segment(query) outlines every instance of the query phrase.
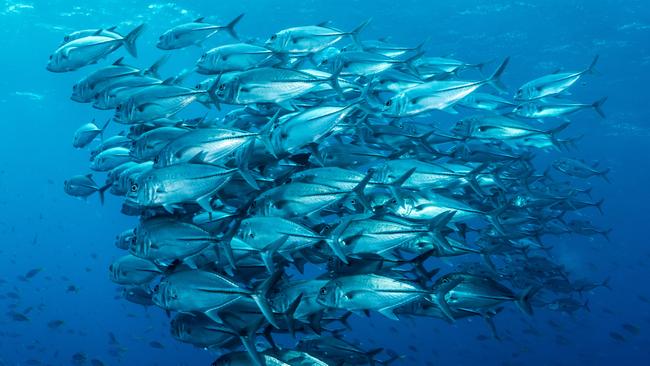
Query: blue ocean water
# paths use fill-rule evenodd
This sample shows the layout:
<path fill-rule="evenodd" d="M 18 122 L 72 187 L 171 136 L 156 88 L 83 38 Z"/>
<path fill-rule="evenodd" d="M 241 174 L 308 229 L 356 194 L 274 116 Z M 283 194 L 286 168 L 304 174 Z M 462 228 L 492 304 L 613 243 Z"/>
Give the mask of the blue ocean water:
<path fill-rule="evenodd" d="M 585 217 L 602 227 L 613 228 L 610 243 L 599 237 L 563 236 L 547 240 L 555 259 L 577 276 L 598 282 L 610 277 L 611 290 L 599 288 L 584 295 L 591 309 L 570 315 L 537 308 L 534 317 L 525 317 L 510 305 L 495 320 L 503 341 L 483 337 L 489 333 L 482 319 L 460 320 L 452 325 L 436 319 L 390 321 L 374 314 L 369 318 L 353 317 L 350 339 L 359 339 L 370 348 L 388 347 L 406 356 L 402 364 L 507 365 L 573 365 L 650 364 L 650 287 L 648 283 L 650 256 L 647 240 L 650 127 L 647 88 L 650 83 L 650 4 L 636 0 L 456 1 L 379 0 L 281 1 L 95 1 L 84 3 L 65 1 L 4 1 L 0 6 L 1 31 L 0 88 L 0 245 L 0 364 L 13 365 L 46 364 L 71 365 L 73 354 L 81 352 L 108 365 L 208 365 L 217 354 L 175 342 L 169 334 L 169 318 L 157 308 L 146 309 L 116 298 L 116 286 L 108 280 L 108 264 L 121 253 L 112 245 L 116 234 L 135 225 L 137 219 L 120 214 L 121 199 L 109 196 L 102 207 L 95 196 L 86 201 L 73 199 L 62 192 L 63 181 L 72 175 L 88 171 L 88 154 L 70 146 L 74 129 L 93 118 L 103 121 L 112 115 L 69 101 L 70 88 L 87 70 L 60 74 L 45 71 L 48 56 L 59 44 L 63 35 L 74 30 L 118 25 L 123 30 L 145 22 L 148 27 L 138 43 L 140 57 L 134 62 L 143 67 L 154 62 L 163 52 L 155 48 L 156 37 L 170 27 L 205 15 L 224 23 L 240 13 L 246 14 L 237 30 L 245 38 L 265 39 L 279 29 L 329 20 L 342 29 L 350 29 L 369 17 L 373 19 L 363 37 L 374 38 L 390 36 L 392 42 L 413 46 L 427 39 L 426 52 L 476 62 L 512 57 L 503 80 L 511 92 L 526 81 L 558 69 L 583 70 L 598 53 L 598 75 L 583 78 L 572 90 L 572 99 L 589 102 L 608 95 L 605 120 L 588 111 L 572 117 L 570 135 L 584 135 L 570 155 L 611 167 L 610 184 L 597 179 L 589 181 L 595 198 L 605 198 L 603 216 L 596 210 L 583 210 Z M 177 51 L 162 71 L 169 76 L 191 65 L 202 52 L 198 46 Z M 12 320 L 12 311 L 27 313 L 28 321 Z M 204 44 L 206 49 L 225 41 L 217 36 Z M 30 269 L 43 269 L 31 279 L 21 279 Z M 638 335 L 621 327 L 625 323 L 639 327 Z M 47 324 L 55 319 L 65 321 L 55 330 Z M 613 339 L 612 332 L 624 335 L 624 340 Z M 160 342 L 164 348 L 152 347 L 152 341 Z M 454 119 L 445 114 L 431 118 Z"/>

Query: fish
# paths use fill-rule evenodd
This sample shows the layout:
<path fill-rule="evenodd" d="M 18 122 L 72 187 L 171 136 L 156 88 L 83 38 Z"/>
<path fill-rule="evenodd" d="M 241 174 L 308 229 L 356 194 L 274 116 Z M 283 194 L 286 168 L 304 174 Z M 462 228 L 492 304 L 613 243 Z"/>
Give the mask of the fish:
<path fill-rule="evenodd" d="M 48 328 L 52 329 L 56 329 L 62 326 L 62 325 L 66 323 L 62 320 L 53 320 L 47 323 Z"/>
<path fill-rule="evenodd" d="M 140 285 L 148 283 L 163 272 L 156 265 L 147 259 L 133 256 L 129 254 L 119 258 L 109 265 L 109 269 L 110 277 L 112 281 L 118 284 L 129 285 Z"/>
<path fill-rule="evenodd" d="M 513 110 L 514 114 L 521 117 L 537 119 L 553 117 L 554 118 L 564 118 L 569 115 L 585 109 L 593 109 L 601 118 L 606 118 L 604 113 L 601 107 L 608 98 L 604 97 L 590 104 L 578 103 L 570 103 L 563 101 L 553 101 L 546 99 L 542 102 L 536 101 L 531 101 L 517 105 Z"/>
<path fill-rule="evenodd" d="M 165 348 L 163 344 L 157 341 L 152 341 L 148 343 L 151 348 L 159 349 L 163 349 Z"/>
<path fill-rule="evenodd" d="M 81 103 L 88 103 L 93 101 L 97 96 L 108 88 L 112 88 L 124 81 L 142 76 L 152 76 L 157 77 L 159 72 L 159 68 L 166 62 L 167 58 L 162 57 L 148 68 L 143 70 L 133 66 L 128 65 L 124 63 L 124 58 L 120 57 L 110 65 L 97 70 L 84 77 L 73 85 L 73 91 L 71 96 L 71 100 Z"/>
<path fill-rule="evenodd" d="M 447 110 L 454 114 L 453 105 L 469 95 L 483 85 L 492 85 L 498 90 L 503 89 L 499 80 L 509 62 L 509 58 L 506 58 L 490 77 L 479 81 L 429 81 L 407 89 L 393 96 L 384 103 L 383 110 L 383 114 L 389 117 L 404 117 L 416 115 L 434 110 Z"/>
<path fill-rule="evenodd" d="M 591 166 L 583 161 L 569 158 L 559 158 L 553 162 L 552 166 L 557 170 L 569 176 L 585 179 L 594 176 L 601 176 L 605 181 L 609 182 L 607 175 L 611 169 L 598 169 L 597 165 Z"/>
<path fill-rule="evenodd" d="M 33 278 L 40 273 L 44 269 L 39 267 L 40 268 L 35 268 L 28 271 L 23 277 L 28 280 Z"/>
<path fill-rule="evenodd" d="M 113 147 L 108 149 L 101 152 L 94 157 L 89 167 L 95 171 L 101 172 L 105 172 L 110 170 L 130 161 L 131 158 L 129 149 L 124 147 Z"/>
<path fill-rule="evenodd" d="M 136 204 L 144 206 L 161 206 L 172 212 L 175 206 L 182 203 L 195 203 L 211 211 L 210 200 L 214 194 L 237 173 L 243 176 L 252 187 L 257 188 L 255 180 L 247 174 L 247 170 L 240 168 L 230 169 L 214 165 L 183 163 L 148 171 L 138 176 L 137 180 L 132 184 L 126 198 Z"/>
<path fill-rule="evenodd" d="M 301 55 L 319 52 L 348 36 L 354 40 L 358 40 L 359 34 L 370 22 L 370 20 L 366 20 L 351 31 L 346 32 L 330 27 L 325 24 L 294 27 L 284 29 L 270 36 L 265 42 L 265 46 L 277 53 L 293 55 Z"/>
<path fill-rule="evenodd" d="M 279 65 L 283 60 L 276 56 L 274 52 L 265 47 L 253 44 L 245 43 L 237 43 L 235 44 L 228 44 L 216 47 L 211 49 L 202 55 L 196 63 L 198 73 L 208 75 L 219 74 L 237 71 L 244 71 L 259 67 Z"/>
<path fill-rule="evenodd" d="M 95 120 L 90 122 L 79 127 L 75 132 L 73 140 L 73 147 L 78 148 L 84 148 L 94 140 L 97 136 L 102 135 L 108 126 L 110 120 L 106 121 L 104 125 L 100 128 L 95 124 Z"/>
<path fill-rule="evenodd" d="M 64 181 L 64 190 L 67 194 L 75 197 L 79 197 L 85 199 L 89 196 L 95 193 L 98 193 L 101 202 L 103 203 L 104 199 L 104 193 L 110 186 L 99 187 L 92 177 L 92 174 L 88 174 L 84 175 L 80 175 L 74 176 Z"/>
<path fill-rule="evenodd" d="M 162 279 L 160 283 L 154 287 L 152 299 L 155 304 L 167 310 L 197 311 L 202 312 L 212 319 L 219 319 L 218 311 L 227 305 L 232 303 L 249 299 L 255 302 L 270 324 L 275 324 L 270 306 L 265 297 L 270 282 L 265 282 L 256 290 L 246 289 L 224 276 L 201 270 L 190 270 L 175 273 Z"/>
<path fill-rule="evenodd" d="M 274 103 L 285 106 L 289 111 L 294 109 L 286 103 L 292 99 L 303 95 L 324 84 L 329 84 L 335 89 L 341 89 L 338 85 L 338 74 L 332 74 L 328 77 L 316 76 L 304 71 L 298 70 L 263 67 L 240 72 L 227 78 L 223 77 L 215 83 L 215 96 L 219 103 L 240 105 L 256 103 Z"/>
<path fill-rule="evenodd" d="M 76 70 L 87 65 L 95 63 L 104 58 L 122 46 L 134 57 L 138 57 L 135 42 L 144 30 L 144 23 L 135 28 L 124 37 L 116 38 L 105 35 L 101 29 L 93 34 L 71 40 L 62 45 L 51 55 L 47 66 L 47 70 L 53 72 L 67 72 Z"/>
<path fill-rule="evenodd" d="M 543 76 L 526 83 L 518 89 L 515 95 L 515 100 L 529 100 L 540 99 L 565 93 L 567 89 L 579 80 L 582 76 L 595 73 L 595 66 L 600 56 L 596 55 L 589 66 L 584 70 L 577 72 L 560 72 Z"/>
<path fill-rule="evenodd" d="M 179 25 L 168 30 L 160 36 L 156 45 L 159 49 L 166 50 L 172 50 L 179 49 L 194 45 L 199 46 L 207 39 L 222 31 L 226 31 L 232 38 L 239 39 L 235 31 L 235 27 L 239 21 L 243 18 L 244 14 L 240 14 L 230 22 L 224 26 L 210 24 L 205 22 L 205 18 L 201 17 L 196 19 L 192 22 Z"/>
<path fill-rule="evenodd" d="M 396 320 L 400 319 L 394 314 L 393 309 L 423 298 L 431 298 L 431 292 L 411 283 L 384 276 L 370 274 L 368 275 L 358 275 L 338 278 L 329 282 L 320 289 L 317 301 L 326 306 L 351 310 L 375 310 L 387 317 Z"/>
<path fill-rule="evenodd" d="M 130 228 L 120 227 L 113 244 L 119 253 L 109 259 L 108 279 L 117 286 L 112 298 L 152 311 L 166 312 L 173 341 L 217 352 L 214 365 L 367 365 L 403 362 L 419 364 L 424 356 L 415 332 L 404 332 L 405 320 L 438 319 L 448 322 L 483 320 L 490 331 L 476 334 L 475 341 L 504 340 L 541 335 L 524 317 L 521 334 L 496 327 L 511 307 L 529 316 L 545 308 L 558 346 L 573 345 L 556 315 L 588 310 L 592 293 L 613 288 L 608 276 L 582 276 L 552 254 L 568 248 L 570 235 L 585 235 L 591 241 L 608 240 L 613 227 L 601 227 L 591 211 L 605 207 L 588 180 L 597 175 L 609 182 L 610 169 L 569 156 L 580 146 L 580 137 L 570 136 L 581 109 L 592 109 L 601 114 L 605 96 L 592 104 L 564 99 L 573 85 L 595 71 L 593 65 L 580 72 L 556 73 L 523 84 L 513 99 L 506 95 L 505 77 L 510 58 L 505 56 L 490 76 L 481 76 L 488 62 L 473 62 L 426 53 L 424 43 L 415 46 L 367 37 L 368 20 L 347 32 L 327 23 L 283 28 L 264 41 L 252 37 L 241 41 L 234 30 L 242 15 L 225 25 L 214 25 L 202 18 L 167 29 L 154 44 L 167 53 L 152 64 L 143 66 L 141 61 L 107 60 L 121 46 L 133 51 L 141 27 L 122 37 L 114 27 L 72 30 L 54 50 L 51 72 L 75 71 L 95 62 L 97 66 L 73 84 L 71 100 L 113 115 L 109 129 L 93 120 L 76 131 L 73 147 L 89 148 L 91 174 L 76 175 L 64 182 L 64 193 L 84 199 L 94 194 L 121 202 L 120 212 L 134 222 Z M 374 316 L 374 312 L 395 322 L 388 330 L 405 338 L 404 355 L 383 347 L 372 335 L 350 336 L 365 319 L 350 320 L 353 315 Z M 5 289 L 9 321 L 26 322 L 43 308 L 26 304 L 23 289 Z M 641 332 L 639 325 L 624 322 L 609 334 L 614 341 L 623 342 Z M 159 72 L 168 59 L 191 51 L 190 45 L 202 49 L 174 63 L 181 71 L 164 78 Z M 142 334 L 135 337 L 157 351 L 173 348 L 167 341 Z M 109 354 L 119 359 L 127 349 L 109 332 Z M 78 285 L 63 275 L 65 293 L 83 295 Z M 214 35 L 225 32 L 231 34 L 216 46 L 208 45 Z M 72 362 L 89 364 L 88 357 L 79 351 Z M 18 278 L 24 282 L 39 275 L 37 268 Z M 52 330 L 64 328 L 63 320 L 45 323 Z M 126 317 L 139 318 L 138 312 L 126 310 Z M 515 358 L 526 352 L 525 347 L 512 352 Z M 383 326 L 370 322 L 370 329 L 380 331 Z M 86 264 L 85 272 L 95 271 L 95 266 Z M 66 327 L 69 334 L 86 334 Z"/>

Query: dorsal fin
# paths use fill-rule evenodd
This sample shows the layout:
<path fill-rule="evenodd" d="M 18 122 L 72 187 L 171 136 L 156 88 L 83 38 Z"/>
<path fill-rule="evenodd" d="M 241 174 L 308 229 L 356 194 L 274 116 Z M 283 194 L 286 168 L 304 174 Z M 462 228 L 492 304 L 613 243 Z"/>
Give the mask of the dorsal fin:
<path fill-rule="evenodd" d="M 112 65 L 117 66 L 123 66 L 124 64 L 122 62 L 124 58 L 125 57 L 121 57 L 117 59 Z"/>
<path fill-rule="evenodd" d="M 96 36 L 101 34 L 103 30 L 104 29 L 99 29 L 93 33 L 93 36 Z"/>
<path fill-rule="evenodd" d="M 112 32 L 114 32 L 116 30 L 117 26 L 112 26 L 108 28 L 105 30 Z"/>
<path fill-rule="evenodd" d="M 200 17 L 196 19 L 193 21 L 196 23 L 203 23 L 205 18 L 206 17 Z"/>

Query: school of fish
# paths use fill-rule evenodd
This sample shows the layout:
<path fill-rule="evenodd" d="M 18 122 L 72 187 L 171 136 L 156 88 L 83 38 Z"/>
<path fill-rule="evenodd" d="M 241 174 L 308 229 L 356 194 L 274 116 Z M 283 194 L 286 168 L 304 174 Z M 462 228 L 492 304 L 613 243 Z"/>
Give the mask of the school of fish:
<path fill-rule="evenodd" d="M 94 173 L 77 175 L 65 181 L 64 191 L 82 199 L 97 193 L 103 203 L 105 192 L 124 198 L 122 214 L 140 217 L 138 226 L 118 234 L 116 244 L 125 254 L 110 265 L 110 280 L 124 287 L 123 297 L 132 303 L 159 307 L 171 315 L 171 334 L 179 341 L 221 352 L 213 365 L 387 365 L 404 357 L 384 348 L 368 349 L 345 338 L 348 316 L 375 313 L 395 321 L 409 317 L 437 318 L 451 323 L 466 317 L 484 318 L 494 337 L 499 337 L 495 321 L 503 307 L 514 306 L 530 316 L 536 306 L 569 313 L 586 307 L 581 294 L 607 284 L 576 278 L 551 258 L 549 240 L 567 234 L 608 236 L 609 231 L 595 226 L 580 213 L 590 208 L 601 209 L 602 200 L 593 200 L 587 179 L 607 178 L 608 169 L 570 157 L 578 138 L 565 136 L 570 115 L 590 108 L 603 118 L 602 100 L 584 104 L 566 99 L 572 84 L 588 81 L 598 58 L 581 71 L 561 71 L 531 80 L 512 93 L 501 81 L 510 58 L 491 63 L 472 63 L 428 55 L 423 44 L 404 46 L 362 37 L 368 21 L 346 31 L 327 23 L 282 29 L 264 41 L 241 42 L 235 29 L 243 14 L 223 26 L 200 19 L 173 27 L 160 36 L 155 46 L 166 52 L 199 45 L 219 33 L 234 41 L 203 52 L 191 69 L 165 79 L 159 74 L 169 55 L 145 69 L 119 58 L 111 64 L 101 62 L 122 48 L 136 58 L 136 41 L 146 28 L 142 24 L 123 35 L 115 28 L 79 30 L 65 36 L 46 66 L 51 72 L 69 72 L 96 65 L 74 85 L 71 100 L 114 112 L 113 121 L 84 123 L 74 134 L 73 147 L 82 149 L 92 145 L 89 168 Z M 458 122 L 450 126 L 435 122 L 436 113 L 452 113 Z M 191 105 L 203 104 L 211 114 L 190 115 Z M 547 153 L 564 155 L 542 164 L 537 157 Z M 189 75 L 203 77 L 196 87 L 184 85 Z M 105 173 L 105 182 L 99 185 L 92 174 Z"/>

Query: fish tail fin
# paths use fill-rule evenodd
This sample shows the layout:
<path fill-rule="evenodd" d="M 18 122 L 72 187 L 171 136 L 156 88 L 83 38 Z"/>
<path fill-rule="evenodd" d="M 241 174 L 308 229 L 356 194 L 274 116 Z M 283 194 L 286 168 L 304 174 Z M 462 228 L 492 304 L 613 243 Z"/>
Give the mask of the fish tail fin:
<path fill-rule="evenodd" d="M 277 153 L 271 139 L 271 132 L 273 131 L 273 127 L 277 122 L 279 117 L 280 109 L 278 109 L 271 119 L 263 126 L 259 132 L 258 137 L 267 150 L 273 157 L 277 158 Z"/>
<path fill-rule="evenodd" d="M 331 86 L 340 96 L 344 96 L 343 91 L 340 85 L 339 80 L 340 75 L 343 69 L 343 65 L 340 65 L 335 72 L 330 75 L 326 80 Z"/>
<path fill-rule="evenodd" d="M 591 312 L 591 310 L 589 306 L 589 301 L 590 300 L 586 299 L 583 305 L 583 307 L 584 307 L 586 311 Z"/>
<path fill-rule="evenodd" d="M 109 118 L 102 127 L 100 131 L 100 133 L 102 141 L 103 141 L 104 137 L 104 133 L 109 124 L 111 120 L 111 118 Z"/>
<path fill-rule="evenodd" d="M 598 210 L 601 214 L 601 215 L 604 214 L 602 208 L 602 206 L 604 202 L 604 198 L 601 198 L 599 201 L 594 204 L 594 205 Z"/>
<path fill-rule="evenodd" d="M 103 205 L 105 201 L 105 191 L 109 189 L 111 186 L 111 184 L 106 184 L 98 189 L 98 193 L 100 200 L 101 204 Z"/>
<path fill-rule="evenodd" d="M 598 175 L 602 177 L 607 183 L 611 183 L 607 175 L 610 171 L 611 170 L 610 168 L 606 168 L 606 169 L 599 173 Z"/>
<path fill-rule="evenodd" d="M 608 290 L 612 291 L 612 289 L 609 283 L 611 279 L 611 277 L 607 277 L 600 285 L 603 287 L 607 288 Z"/>
<path fill-rule="evenodd" d="M 233 333 L 237 334 L 244 349 L 250 358 L 253 365 L 260 366 L 266 365 L 266 363 L 263 356 L 259 353 L 255 344 L 255 340 L 257 331 L 261 326 L 264 321 L 263 318 L 256 322 L 250 322 L 243 328 L 232 323 L 228 316 L 221 316 L 220 319 L 223 324 Z"/>
<path fill-rule="evenodd" d="M 435 268 L 429 271 L 424 265 L 427 259 L 431 258 L 434 250 L 429 250 L 413 258 L 408 261 L 410 263 L 414 266 L 416 272 L 420 274 L 424 279 L 430 279 L 439 272 L 440 268 Z"/>
<path fill-rule="evenodd" d="M 288 308 L 284 314 L 285 319 L 287 324 L 287 327 L 291 335 L 295 338 L 296 329 L 295 328 L 295 320 L 294 315 L 300 304 L 304 294 L 300 293 L 291 303 Z"/>
<path fill-rule="evenodd" d="M 345 264 L 350 264 L 343 250 L 341 243 L 341 236 L 353 220 L 353 216 L 345 216 L 341 221 L 331 233 L 330 238 L 326 239 L 326 244 L 330 247 L 334 254 Z"/>
<path fill-rule="evenodd" d="M 502 63 L 498 67 L 491 76 L 487 79 L 487 83 L 497 90 L 500 93 L 506 93 L 507 89 L 500 79 L 509 62 L 510 57 L 506 57 Z"/>
<path fill-rule="evenodd" d="M 521 311 L 528 315 L 532 315 L 533 313 L 531 302 L 532 298 L 536 295 L 535 294 L 542 288 L 538 286 L 531 286 L 524 291 L 516 300 L 517 305 Z"/>
<path fill-rule="evenodd" d="M 412 175 L 416 170 L 415 166 L 404 173 L 404 174 L 390 183 L 387 184 L 389 190 L 391 194 L 396 201 L 401 203 L 401 199 L 400 197 L 399 190 L 406 182 Z"/>
<path fill-rule="evenodd" d="M 606 101 L 608 97 L 604 97 L 592 103 L 592 105 L 591 105 L 599 116 L 604 119 L 606 118 L 605 114 L 602 109 L 602 106 Z"/>
<path fill-rule="evenodd" d="M 254 336 L 240 336 L 240 340 L 253 365 L 256 366 L 265 366 L 266 364 L 264 357 L 259 353 L 256 347 L 255 342 Z"/>
<path fill-rule="evenodd" d="M 356 44 L 360 47 L 362 47 L 362 44 L 360 38 L 359 40 L 359 35 L 362 30 L 371 22 L 372 18 L 369 18 L 363 22 L 351 31 L 349 33 L 355 43 Z"/>
<path fill-rule="evenodd" d="M 610 229 L 605 230 L 601 232 L 601 235 L 609 242 L 611 242 L 610 236 L 609 236 L 613 229 L 610 228 Z M 610 288 L 607 286 L 606 286 L 606 287 Z"/>
<path fill-rule="evenodd" d="M 583 74 L 599 74 L 597 70 L 595 69 L 595 65 L 596 65 L 599 59 L 599 55 L 596 55 L 592 61 L 588 68 L 583 71 Z"/>
<path fill-rule="evenodd" d="M 430 221 L 429 226 L 430 231 L 439 231 L 445 228 L 449 223 L 457 211 L 450 210 L 442 213 L 436 216 Z"/>
<path fill-rule="evenodd" d="M 428 36 L 427 38 L 415 47 L 413 48 L 413 52 L 418 53 L 423 53 L 424 47 L 430 40 L 430 39 Z"/>
<path fill-rule="evenodd" d="M 151 75 L 157 78 L 159 78 L 159 70 L 162 65 L 166 63 L 169 58 L 169 54 L 165 54 L 156 61 L 148 68 L 144 71 L 144 74 L 149 75 Z"/>
<path fill-rule="evenodd" d="M 347 329 L 350 330 L 352 330 L 352 329 L 348 321 L 352 314 L 353 313 L 348 311 L 342 316 L 337 320 Z"/>
<path fill-rule="evenodd" d="M 567 128 L 570 124 L 569 122 L 565 122 L 559 126 L 548 131 L 549 134 L 554 136 L 555 135 Z"/>
<path fill-rule="evenodd" d="M 280 329 L 274 317 L 273 311 L 271 306 L 268 301 L 267 296 L 269 292 L 275 285 L 279 281 L 282 276 L 282 270 L 278 270 L 272 275 L 261 283 L 255 290 L 251 295 L 251 297 L 257 305 L 261 311 L 263 315 L 270 324 L 277 329 Z"/>
<path fill-rule="evenodd" d="M 418 50 L 414 55 L 403 61 L 403 64 L 410 70 L 413 75 L 419 75 L 418 71 L 414 65 L 414 62 L 421 58 L 425 53 L 424 51 L 420 50 Z"/>
<path fill-rule="evenodd" d="M 466 179 L 470 187 L 478 194 L 482 196 L 486 195 L 485 194 L 481 188 L 479 183 L 478 180 L 478 176 L 488 165 L 488 163 L 483 163 L 466 174 Z"/>
<path fill-rule="evenodd" d="M 455 318 L 452 310 L 447 302 L 445 298 L 446 294 L 448 293 L 455 287 L 463 281 L 460 279 L 456 279 L 445 283 L 436 291 L 431 294 L 429 301 L 437 305 L 441 311 L 451 323 L 455 322 Z"/>
<path fill-rule="evenodd" d="M 223 28 L 235 39 L 239 40 L 239 37 L 235 30 L 235 27 L 245 14 L 243 13 L 242 13 L 235 18 Z"/>
<path fill-rule="evenodd" d="M 372 178 L 375 172 L 375 169 L 368 169 L 367 173 L 361 181 L 354 187 L 352 191 L 357 197 L 366 210 L 370 210 L 370 205 L 364 193 L 365 188 Z"/>
<path fill-rule="evenodd" d="M 248 167 L 248 162 L 253 153 L 254 145 L 254 141 L 251 141 L 248 145 L 243 154 L 239 158 L 237 169 L 239 175 L 243 178 L 246 183 L 256 190 L 260 190 L 259 186 L 253 176 L 252 176 Z"/>
<path fill-rule="evenodd" d="M 124 46 L 131 56 L 137 57 L 137 52 L 136 43 L 135 43 L 137 39 L 141 34 L 145 28 L 145 24 L 141 24 L 134 29 L 130 32 L 124 37 Z"/>

